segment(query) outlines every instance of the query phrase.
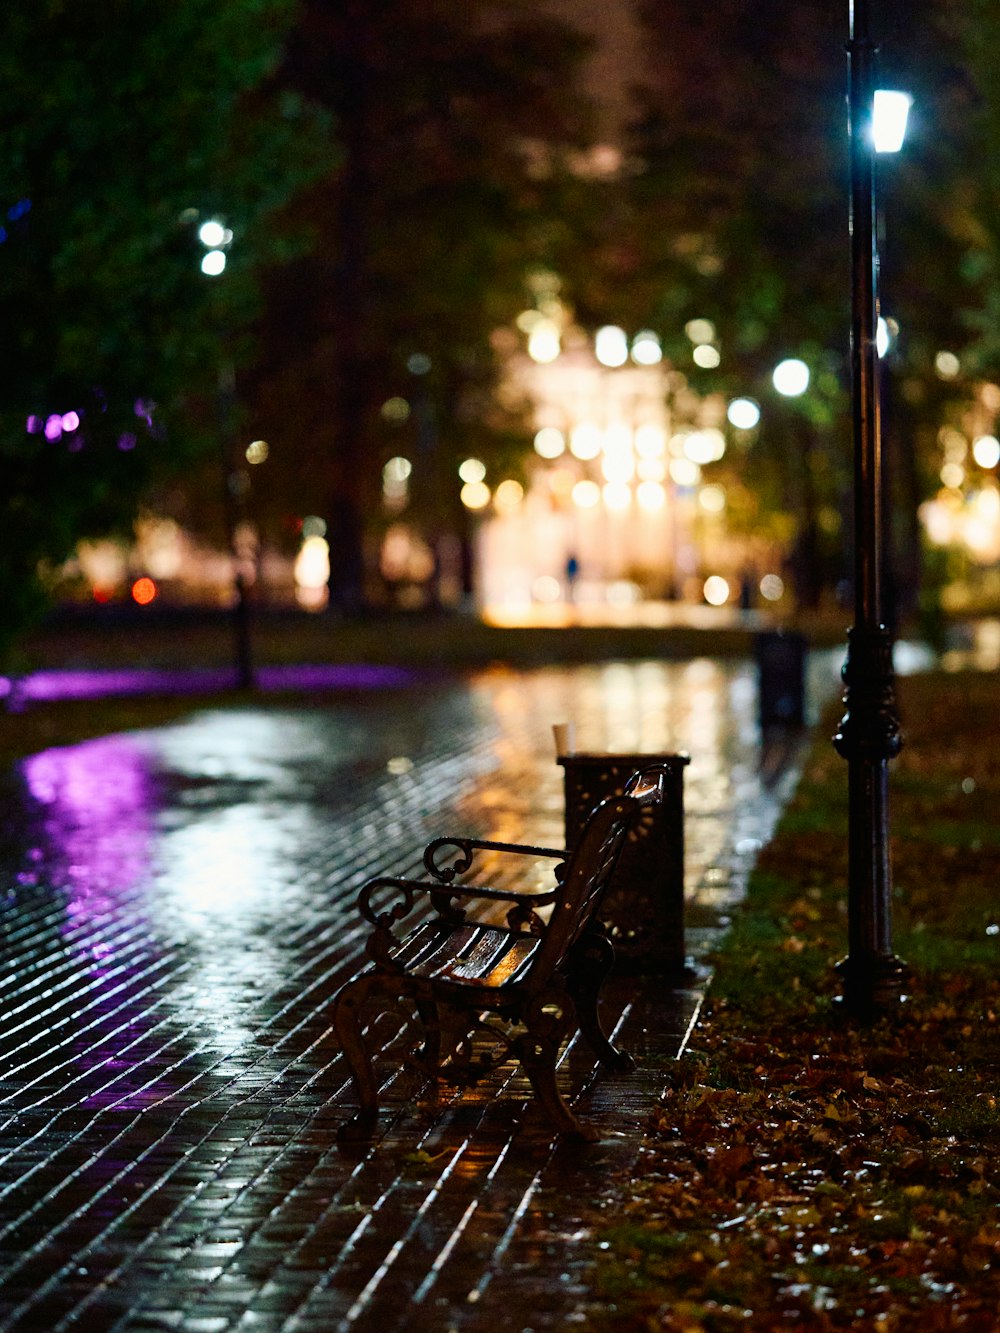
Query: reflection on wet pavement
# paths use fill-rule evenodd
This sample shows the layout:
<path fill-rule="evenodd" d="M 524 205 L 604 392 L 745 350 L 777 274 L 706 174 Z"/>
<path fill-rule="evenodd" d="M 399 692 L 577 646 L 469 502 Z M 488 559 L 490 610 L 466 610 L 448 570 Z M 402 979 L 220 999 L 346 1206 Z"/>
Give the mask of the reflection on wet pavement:
<path fill-rule="evenodd" d="M 2 795 L 5 831 L 0 898 L 0 1328 L 180 1329 L 409 1327 L 406 1305 L 461 1300 L 454 1326 L 475 1327 L 474 1289 L 504 1289 L 504 1261 L 525 1215 L 558 1179 L 559 1152 L 523 1107 L 524 1092 L 510 1070 L 489 1090 L 413 1102 L 413 1075 L 388 1071 L 401 1090 L 381 1143 L 366 1162 L 346 1162 L 333 1147 L 335 1128 L 351 1112 L 341 1064 L 326 1022 L 330 995 L 361 965 L 364 937 L 353 904 L 358 886 L 374 872 L 413 873 L 428 838 L 449 831 L 553 846 L 562 842 L 562 773 L 554 761 L 550 725 L 572 718 L 580 750 L 691 753 L 685 780 L 689 902 L 706 919 L 729 904 L 777 809 L 781 793 L 761 782 L 753 668 L 701 659 L 484 673 L 416 690 L 345 696 L 325 707 L 211 709 L 155 731 L 110 737 L 32 756 Z M 629 1098 L 599 1084 L 592 1103 L 614 1121 Z M 635 1140 L 644 1109 L 632 1106 L 623 1124 Z"/>

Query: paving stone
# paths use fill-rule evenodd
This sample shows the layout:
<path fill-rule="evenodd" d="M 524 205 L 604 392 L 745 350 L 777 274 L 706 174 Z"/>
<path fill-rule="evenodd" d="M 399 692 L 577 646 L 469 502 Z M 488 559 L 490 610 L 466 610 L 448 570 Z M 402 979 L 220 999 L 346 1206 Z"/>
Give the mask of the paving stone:
<path fill-rule="evenodd" d="M 373 873 L 414 873 L 423 843 L 447 831 L 546 845 L 562 843 L 562 774 L 553 757 L 550 724 L 573 717 L 580 745 L 592 750 L 692 753 L 685 777 L 689 950 L 704 950 L 732 903 L 786 793 L 794 762 L 760 777 L 751 665 L 700 661 L 484 671 L 412 689 L 346 696 L 325 707 L 210 708 L 176 725 L 33 755 L 0 793 L 4 837 L 0 889 L 0 1331 L 88 1329 L 222 1331 L 505 1327 L 550 1326 L 579 1312 L 592 1260 L 585 1218 L 572 1201 L 616 1187 L 641 1149 L 643 1125 L 697 1014 L 701 991 L 674 992 L 638 976 L 618 976 L 607 989 L 606 1017 L 641 1060 L 631 1076 L 599 1075 L 581 1045 L 566 1052 L 562 1075 L 601 1138 L 589 1147 L 553 1140 L 519 1075 L 504 1067 L 474 1092 L 435 1091 L 397 1065 L 384 1068 L 384 1109 L 371 1150 L 357 1161 L 336 1150 L 335 1130 L 351 1112 L 350 1088 L 328 1024 L 331 996 L 363 964 L 364 933 L 353 905 L 358 886 Z"/>

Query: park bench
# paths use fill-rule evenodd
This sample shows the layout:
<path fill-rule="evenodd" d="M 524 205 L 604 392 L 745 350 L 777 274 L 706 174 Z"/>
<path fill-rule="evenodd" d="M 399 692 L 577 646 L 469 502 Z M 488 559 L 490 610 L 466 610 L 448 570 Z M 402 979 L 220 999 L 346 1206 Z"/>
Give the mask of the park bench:
<path fill-rule="evenodd" d="M 558 1131 L 584 1138 L 594 1137 L 568 1107 L 557 1085 L 556 1064 L 563 1042 L 578 1031 L 604 1065 L 620 1071 L 635 1067 L 630 1055 L 614 1046 L 602 1028 L 597 1006 L 601 987 L 614 962 L 614 949 L 599 916 L 602 902 L 629 834 L 663 802 L 666 770 L 655 765 L 633 774 L 622 795 L 604 800 L 592 811 L 572 849 L 558 850 L 460 837 L 441 837 L 428 844 L 422 860 L 431 880 L 379 877 L 364 884 L 357 901 L 361 913 L 374 927 L 366 947 L 371 966 L 339 990 L 333 1006 L 333 1023 L 351 1072 L 361 1110 L 340 1129 L 343 1143 L 370 1138 L 377 1116 L 378 1093 L 371 1055 L 364 1040 L 363 1015 L 404 1009 L 420 1018 L 425 1038 L 408 1062 L 430 1075 L 461 1086 L 473 1083 L 514 1056 L 519 1060 L 545 1113 Z M 464 880 L 479 852 L 554 861 L 553 887 L 538 893 L 480 886 Z M 423 898 L 434 912 L 401 937 L 393 929 Z M 485 907 L 507 909 L 502 925 L 468 915 Z"/>

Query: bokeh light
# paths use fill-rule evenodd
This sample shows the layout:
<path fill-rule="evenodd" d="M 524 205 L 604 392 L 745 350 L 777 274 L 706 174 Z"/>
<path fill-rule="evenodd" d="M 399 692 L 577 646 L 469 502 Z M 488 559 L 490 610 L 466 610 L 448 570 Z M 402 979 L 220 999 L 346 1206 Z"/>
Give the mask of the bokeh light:
<path fill-rule="evenodd" d="M 717 514 L 723 512 L 726 506 L 726 491 L 721 485 L 711 484 L 703 487 L 700 492 L 698 498 L 700 507 L 707 513 Z"/>
<path fill-rule="evenodd" d="M 216 249 L 223 245 L 226 233 L 225 228 L 218 220 L 212 219 L 203 223 L 199 229 L 198 236 L 202 244 L 210 249 Z"/>
<path fill-rule="evenodd" d="M 761 416 L 760 407 L 753 399 L 741 397 L 733 400 L 729 405 L 727 412 L 728 421 L 737 429 L 746 430 L 754 429 L 758 424 Z"/>
<path fill-rule="evenodd" d="M 722 606 L 729 600 L 731 589 L 726 579 L 718 575 L 714 575 L 706 579 L 703 590 L 704 599 L 712 606 Z"/>
<path fill-rule="evenodd" d="M 632 359 L 636 364 L 648 366 L 658 364 L 662 361 L 662 349 L 658 335 L 653 330 L 643 330 L 638 333 L 633 340 L 631 352 Z"/>
<path fill-rule="evenodd" d="M 557 427 L 547 426 L 540 429 L 534 437 L 534 449 L 539 456 L 545 459 L 554 459 L 562 455 L 565 450 L 565 438 L 562 432 Z"/>
<path fill-rule="evenodd" d="M 808 366 L 801 360 L 797 358 L 788 358 L 778 363 L 773 372 L 772 379 L 775 389 L 782 395 L 788 397 L 797 397 L 804 393 L 808 387 L 810 379 L 810 372 Z"/>
<path fill-rule="evenodd" d="M 602 443 L 601 434 L 597 427 L 589 423 L 581 423 L 572 430 L 570 440 L 570 452 L 582 462 L 596 458 L 600 454 Z"/>
<path fill-rule="evenodd" d="M 224 271 L 227 261 L 225 253 L 220 250 L 210 250 L 203 257 L 201 261 L 201 271 L 208 276 L 218 276 Z"/>
<path fill-rule="evenodd" d="M 784 593 L 785 587 L 784 582 L 779 575 L 772 573 L 763 576 L 759 585 L 761 594 L 765 600 L 773 602 L 780 600 Z"/>
<path fill-rule="evenodd" d="M 482 480 L 466 482 L 460 491 L 460 498 L 463 505 L 470 510 L 477 511 L 484 509 L 489 505 L 491 498 L 491 490 Z"/>
<path fill-rule="evenodd" d="M 685 333 L 691 342 L 697 345 L 712 343 L 716 335 L 715 325 L 709 320 L 702 318 L 695 318 L 685 323 Z"/>
<path fill-rule="evenodd" d="M 1000 441 L 992 435 L 984 435 L 977 438 L 973 443 L 973 456 L 976 462 L 981 468 L 988 469 L 995 468 L 1000 462 Z"/>
<path fill-rule="evenodd" d="M 486 475 L 486 466 L 481 460 L 474 458 L 468 458 L 459 465 L 458 474 L 463 483 L 478 483 L 483 481 Z"/>
<path fill-rule="evenodd" d="M 696 485 L 700 479 L 701 469 L 696 463 L 687 458 L 674 458 L 670 464 L 670 475 L 675 484 L 681 487 L 691 487 Z"/>
<path fill-rule="evenodd" d="M 548 364 L 558 359 L 561 351 L 560 331 L 554 321 L 542 318 L 535 324 L 530 333 L 528 343 L 528 352 L 531 359 L 540 364 Z"/>
<path fill-rule="evenodd" d="M 624 512 L 630 508 L 632 499 L 631 488 L 623 482 L 613 481 L 605 485 L 602 492 L 605 505 L 609 510 L 616 512 Z"/>
<path fill-rule="evenodd" d="M 411 413 L 410 405 L 404 397 L 394 396 L 385 401 L 380 408 L 380 414 L 383 420 L 395 425 L 403 424 L 409 417 Z"/>
<path fill-rule="evenodd" d="M 940 378 L 948 380 L 956 378 L 960 370 L 960 362 L 958 357 L 950 351 L 939 351 L 935 357 L 934 365 L 936 373 Z"/>
<path fill-rule="evenodd" d="M 514 479 L 506 479 L 497 486 L 494 496 L 494 502 L 497 509 L 502 512 L 510 512 L 518 508 L 522 502 L 524 494 L 522 485 Z"/>
<path fill-rule="evenodd" d="M 595 338 L 595 356 L 602 365 L 613 369 L 622 365 L 628 360 L 628 341 L 624 330 L 614 325 L 608 325 L 598 329 Z"/>
<path fill-rule="evenodd" d="M 135 580 L 131 588 L 131 596 L 136 603 L 141 606 L 149 605 L 157 597 L 157 586 L 151 578 L 144 576 Z"/>
<path fill-rule="evenodd" d="M 585 509 L 595 508 L 601 501 L 601 489 L 596 483 L 590 480 L 581 480 L 574 485 L 572 491 L 572 501 L 578 508 Z"/>
<path fill-rule="evenodd" d="M 647 512 L 653 512 L 663 509 L 666 504 L 666 492 L 664 486 L 655 480 L 648 480 L 643 482 L 637 487 L 636 497 L 640 508 Z"/>

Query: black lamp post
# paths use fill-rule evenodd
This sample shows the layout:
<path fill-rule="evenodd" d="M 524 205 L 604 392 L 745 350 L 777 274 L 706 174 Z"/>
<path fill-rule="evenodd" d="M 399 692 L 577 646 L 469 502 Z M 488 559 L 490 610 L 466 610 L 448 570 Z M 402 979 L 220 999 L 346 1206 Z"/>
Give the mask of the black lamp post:
<path fill-rule="evenodd" d="M 876 343 L 878 310 L 875 187 L 875 144 L 872 136 L 875 48 L 870 35 L 868 0 L 850 0 L 848 84 L 851 206 L 852 328 L 851 332 L 854 499 L 855 622 L 848 636 L 848 651 L 843 673 L 846 711 L 833 742 L 849 765 L 849 953 L 840 964 L 844 1005 L 851 1015 L 866 1021 L 892 1010 L 901 1002 L 905 968 L 892 950 L 892 880 L 889 844 L 888 763 L 900 751 L 901 741 L 895 698 L 891 637 L 883 615 L 884 479 L 879 408 L 879 364 Z"/>
<path fill-rule="evenodd" d="M 218 368 L 218 425 L 224 495 L 225 516 L 232 564 L 235 596 L 232 621 L 235 674 L 238 688 L 251 690 L 255 684 L 251 646 L 248 592 L 243 567 L 243 556 L 238 546 L 237 535 L 249 480 L 241 470 L 234 468 L 232 456 L 232 430 L 235 390 L 235 373 L 231 360 L 223 354 Z M 198 230 L 199 239 L 206 250 L 201 262 L 202 273 L 216 278 L 226 270 L 227 252 L 232 240 L 232 232 L 216 219 L 209 219 Z"/>

